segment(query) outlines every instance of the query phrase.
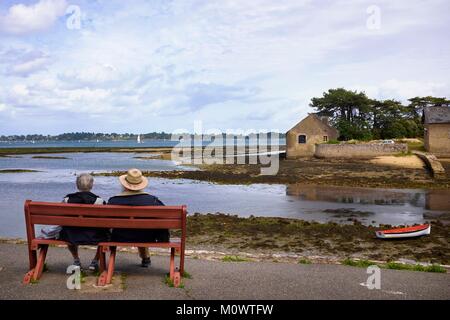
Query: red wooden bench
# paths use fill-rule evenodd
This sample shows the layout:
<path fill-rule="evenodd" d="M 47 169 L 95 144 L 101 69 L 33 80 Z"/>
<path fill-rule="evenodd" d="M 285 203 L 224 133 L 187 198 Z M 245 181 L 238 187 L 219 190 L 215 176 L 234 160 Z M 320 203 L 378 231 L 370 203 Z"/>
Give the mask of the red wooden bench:
<path fill-rule="evenodd" d="M 186 206 L 139 206 L 95 205 L 37 202 L 25 200 L 25 217 L 29 257 L 29 270 L 24 278 L 23 283 L 27 284 L 34 280 L 38 280 L 42 274 L 49 245 L 69 245 L 65 241 L 35 238 L 35 225 L 53 225 L 87 227 L 119 228 L 154 229 L 181 229 L 181 239 L 170 240 L 170 242 L 144 243 L 103 242 L 98 244 L 101 249 L 100 260 L 100 275 L 98 279 L 98 285 L 103 286 L 111 283 L 114 269 L 117 247 L 151 247 L 170 248 L 170 278 L 177 287 L 184 272 L 184 265 L 186 230 Z M 178 271 L 175 268 L 175 255 L 176 251 L 180 255 Z M 106 262 L 106 254 L 109 250 L 109 260 Z"/>

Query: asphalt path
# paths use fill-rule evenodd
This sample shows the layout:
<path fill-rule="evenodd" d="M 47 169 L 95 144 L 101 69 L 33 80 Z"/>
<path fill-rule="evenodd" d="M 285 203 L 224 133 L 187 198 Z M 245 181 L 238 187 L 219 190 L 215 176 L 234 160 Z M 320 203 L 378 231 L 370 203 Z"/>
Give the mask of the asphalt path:
<path fill-rule="evenodd" d="M 193 278 L 183 280 L 184 288 L 171 288 L 164 283 L 164 276 L 168 272 L 169 256 L 152 256 L 152 266 L 147 269 L 139 267 L 140 259 L 133 253 L 119 252 L 116 264 L 117 275 L 112 286 L 105 289 L 94 288 L 95 279 L 93 275 L 86 277 L 81 290 L 68 290 L 66 283 L 67 279 L 66 268 L 72 261 L 69 253 L 65 248 L 49 247 L 47 262 L 48 269 L 37 284 L 23 285 L 22 279 L 28 268 L 27 245 L 9 244 L 0 244 L 0 299 L 259 299 L 436 299 L 450 300 L 450 274 L 444 274 L 380 269 L 380 289 L 370 289 L 366 286 L 369 275 L 366 269 L 339 265 L 315 264 L 293 264 L 269 262 L 222 262 L 187 258 L 186 263 L 186 270 Z M 93 254 L 92 250 L 79 250 L 84 265 L 88 264 Z"/>

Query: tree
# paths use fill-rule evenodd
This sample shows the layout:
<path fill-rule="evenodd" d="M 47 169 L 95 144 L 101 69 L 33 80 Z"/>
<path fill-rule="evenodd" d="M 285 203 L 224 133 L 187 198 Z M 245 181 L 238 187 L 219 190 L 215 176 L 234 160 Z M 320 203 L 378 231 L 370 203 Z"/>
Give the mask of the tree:
<path fill-rule="evenodd" d="M 323 93 L 323 96 L 318 98 L 312 98 L 310 106 L 316 109 L 319 114 L 329 116 L 332 124 L 341 132 L 340 140 L 359 139 L 367 140 L 371 138 L 370 122 L 371 114 L 370 115 L 372 101 L 362 92 L 350 91 L 342 88 L 331 89 Z"/>
<path fill-rule="evenodd" d="M 356 139 L 360 140 L 401 138 L 406 137 L 411 138 L 423 136 L 423 110 L 425 107 L 442 106 L 450 106 L 450 100 L 431 96 L 425 97 L 417 97 L 409 99 L 409 104 L 405 106 L 399 101 L 390 99 L 382 101 L 368 98 L 363 92 L 349 91 L 342 88 L 331 89 L 323 93 L 323 97 L 316 97 L 311 100 L 310 106 L 316 109 L 319 115 L 326 115 L 331 118 L 331 122 L 340 132 L 339 140 L 345 140 Z"/>

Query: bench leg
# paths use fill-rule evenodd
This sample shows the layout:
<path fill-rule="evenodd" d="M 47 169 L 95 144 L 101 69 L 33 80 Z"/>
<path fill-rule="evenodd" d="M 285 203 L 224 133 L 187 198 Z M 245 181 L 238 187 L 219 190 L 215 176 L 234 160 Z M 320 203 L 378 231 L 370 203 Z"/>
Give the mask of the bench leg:
<path fill-rule="evenodd" d="M 184 246 L 182 246 L 180 252 L 180 259 L 179 266 L 180 264 L 179 270 L 182 276 L 184 274 L 184 270 L 185 254 L 185 250 Z"/>
<path fill-rule="evenodd" d="M 32 269 L 26 273 L 23 280 L 23 284 L 28 284 L 30 283 L 34 273 L 34 268 Z"/>
<path fill-rule="evenodd" d="M 29 269 L 31 270 L 35 268 L 37 261 L 37 251 L 32 249 L 30 246 L 28 250 L 29 256 Z"/>
<path fill-rule="evenodd" d="M 106 265 L 106 252 L 107 252 L 109 248 L 106 246 L 101 246 L 100 249 L 100 264 L 99 268 L 100 274 L 97 281 L 97 286 L 105 286 L 107 283 L 107 279 L 108 273 Z"/>
<path fill-rule="evenodd" d="M 48 249 L 48 245 L 42 245 L 40 246 L 39 255 L 37 261 L 37 263 L 35 269 L 34 267 L 33 280 L 37 280 L 41 277 L 44 267 L 46 256 Z"/>
<path fill-rule="evenodd" d="M 108 269 L 107 273 L 106 284 L 111 284 L 114 271 L 115 262 L 116 254 L 116 247 L 110 247 L 110 251 L 111 251 L 108 263 Z"/>
<path fill-rule="evenodd" d="M 106 255 L 102 247 L 99 248 L 100 253 L 99 258 L 99 270 L 101 274 L 106 268 Z"/>
<path fill-rule="evenodd" d="M 174 277 L 175 267 L 175 249 L 173 248 L 171 248 L 170 263 L 169 276 L 172 281 Z"/>
<path fill-rule="evenodd" d="M 170 265 L 170 274 L 169 272 L 170 278 L 175 286 L 173 287 L 179 287 L 179 286 L 181 283 L 181 275 L 179 271 L 175 271 L 175 248 L 171 248 Z"/>

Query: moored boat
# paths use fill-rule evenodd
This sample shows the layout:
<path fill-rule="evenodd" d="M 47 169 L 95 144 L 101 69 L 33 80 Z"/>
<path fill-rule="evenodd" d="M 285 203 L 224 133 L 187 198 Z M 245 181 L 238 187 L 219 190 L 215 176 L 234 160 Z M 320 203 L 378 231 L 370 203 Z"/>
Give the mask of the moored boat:
<path fill-rule="evenodd" d="M 417 237 L 425 235 L 429 235 L 431 231 L 431 225 L 429 224 L 421 224 L 423 225 L 419 225 L 410 227 L 398 228 L 386 230 L 376 231 L 376 236 L 379 238 L 383 239 L 400 238 L 404 238 Z"/>

